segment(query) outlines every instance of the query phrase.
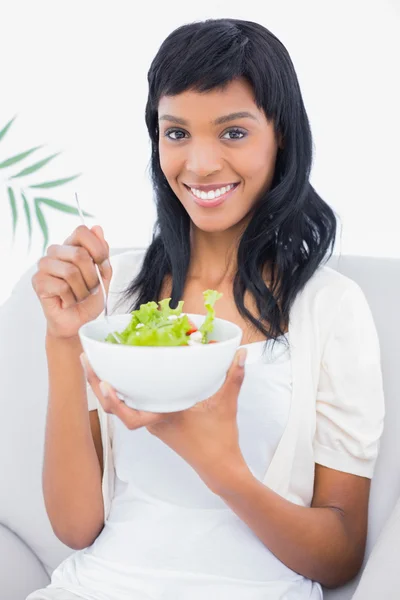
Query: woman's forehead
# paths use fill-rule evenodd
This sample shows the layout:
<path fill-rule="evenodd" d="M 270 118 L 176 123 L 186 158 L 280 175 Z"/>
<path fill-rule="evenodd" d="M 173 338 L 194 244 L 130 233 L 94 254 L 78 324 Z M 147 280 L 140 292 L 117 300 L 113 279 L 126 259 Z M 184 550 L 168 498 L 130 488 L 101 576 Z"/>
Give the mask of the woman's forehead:
<path fill-rule="evenodd" d="M 203 120 L 216 124 L 222 124 L 214 121 L 221 120 L 228 115 L 234 114 L 241 115 L 241 119 L 246 115 L 256 121 L 262 119 L 262 112 L 256 105 L 252 88 L 245 80 L 234 80 L 222 88 L 216 88 L 205 92 L 201 92 L 191 89 L 176 95 L 165 95 L 160 98 L 158 109 L 159 120 L 176 121 L 177 124 L 186 125 L 191 121 L 196 122 Z"/>

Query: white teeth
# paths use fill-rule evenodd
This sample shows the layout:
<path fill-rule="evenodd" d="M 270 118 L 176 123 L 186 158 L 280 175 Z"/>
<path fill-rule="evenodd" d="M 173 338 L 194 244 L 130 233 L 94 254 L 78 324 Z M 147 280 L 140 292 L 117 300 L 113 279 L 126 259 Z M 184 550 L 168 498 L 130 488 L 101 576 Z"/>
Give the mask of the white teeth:
<path fill-rule="evenodd" d="M 192 193 L 198 198 L 204 200 L 212 200 L 221 196 L 225 194 L 229 191 L 235 187 L 231 183 L 230 185 L 214 190 L 207 192 L 199 190 L 195 188 L 190 188 Z"/>

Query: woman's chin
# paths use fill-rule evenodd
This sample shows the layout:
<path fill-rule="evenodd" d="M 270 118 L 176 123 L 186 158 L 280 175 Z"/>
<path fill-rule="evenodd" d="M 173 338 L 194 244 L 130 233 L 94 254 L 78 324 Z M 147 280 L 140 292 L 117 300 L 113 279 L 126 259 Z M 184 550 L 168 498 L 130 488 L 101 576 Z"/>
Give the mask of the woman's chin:
<path fill-rule="evenodd" d="M 222 233 L 232 229 L 239 224 L 235 221 L 228 220 L 222 219 L 192 219 L 192 222 L 195 228 L 205 233 Z"/>
<path fill-rule="evenodd" d="M 199 216 L 198 214 L 191 212 L 193 213 L 189 215 L 194 226 L 199 229 L 203 231 L 207 231 L 211 232 L 216 231 L 225 231 L 227 223 L 227 219 L 222 217 L 221 215 Z"/>
<path fill-rule="evenodd" d="M 200 215 L 195 211 L 190 211 L 189 216 L 195 228 L 207 233 L 222 233 L 228 231 L 245 228 L 246 224 L 249 219 L 250 213 L 248 212 L 236 214 L 226 214 L 229 212 L 224 210 L 225 214 L 219 214 L 214 213 L 209 215 Z"/>

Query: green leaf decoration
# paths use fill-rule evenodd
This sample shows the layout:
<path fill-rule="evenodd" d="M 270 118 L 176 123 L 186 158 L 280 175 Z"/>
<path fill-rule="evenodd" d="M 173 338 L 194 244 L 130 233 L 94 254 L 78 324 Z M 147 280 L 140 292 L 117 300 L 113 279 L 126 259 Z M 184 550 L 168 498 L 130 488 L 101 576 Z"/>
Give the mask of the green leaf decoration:
<path fill-rule="evenodd" d="M 53 181 L 29 186 L 30 188 L 45 189 L 53 188 L 59 186 L 63 185 L 79 177 L 82 174 L 78 174 L 71 177 L 57 180 Z M 0 167 L 1 169 L 1 164 Z"/>
<path fill-rule="evenodd" d="M 79 216 L 79 210 L 74 206 L 50 198 L 36 197 L 32 201 L 26 193 L 28 189 L 41 190 L 50 190 L 64 185 L 80 177 L 81 172 L 72 176 L 55 179 L 49 181 L 43 176 L 38 177 L 40 183 L 24 186 L 24 190 L 20 190 L 18 202 L 22 201 L 22 206 L 26 221 L 29 239 L 28 249 L 31 248 L 34 226 L 34 220 L 36 220 L 41 230 L 43 237 L 43 254 L 49 242 L 49 230 L 43 208 L 44 204 L 63 213 Z M 19 217 L 19 209 L 13 187 L 12 180 L 28 176 L 39 171 L 60 154 L 60 151 L 33 163 L 31 159 L 26 167 L 19 166 L 19 164 L 44 146 L 40 145 L 31 148 L 5 159 L 0 162 L 0 170 L 18 165 L 13 171 L 19 171 L 12 176 L 8 175 L 7 190 L 11 212 L 12 222 L 13 241 L 14 243 Z M 0 141 L 4 138 L 18 115 L 15 115 L 0 131 Z M 84 212 L 85 217 L 94 218 L 91 214 Z M 46 192 L 34 192 L 39 194 Z"/>
<path fill-rule="evenodd" d="M 43 146 L 39 146 L 31 149 L 27 151 L 14 156 L 9 159 L 6 160 L 1 163 L 0 164 L 0 169 L 2 169 L 10 166 L 22 160 L 31 154 L 38 149 L 39 149 Z"/>
<path fill-rule="evenodd" d="M 10 205 L 12 214 L 13 232 L 13 241 L 15 237 L 16 228 L 18 217 L 17 207 L 16 202 L 15 195 L 12 189 L 13 188 L 8 187 L 7 189 L 9 197 Z"/>
<path fill-rule="evenodd" d="M 61 211 L 67 213 L 75 215 L 79 215 L 78 209 L 74 207 L 49 198 L 36 198 L 34 202 L 42 203 Z M 83 211 L 84 216 L 91 218 L 94 216 Z"/>
<path fill-rule="evenodd" d="M 44 239 L 43 248 L 43 255 L 45 251 L 48 244 L 49 239 L 48 228 L 46 221 L 40 206 L 40 202 L 38 198 L 34 200 L 35 206 L 35 210 L 37 219 L 43 235 L 43 241 Z"/>
<path fill-rule="evenodd" d="M 61 153 L 56 153 L 47 158 L 40 161 L 31 166 L 24 169 L 23 170 L 12 177 L 10 178 L 12 179 L 25 176 L 35 172 L 37 171 L 47 164 L 57 156 Z"/>
<path fill-rule="evenodd" d="M 21 193 L 21 197 L 22 195 L 24 209 L 26 217 L 27 224 L 29 237 L 29 247 L 30 249 L 32 238 L 32 224 L 31 213 L 30 208 L 25 195 L 22 191 Z"/>
<path fill-rule="evenodd" d="M 14 116 L 14 118 L 9 121 L 6 125 L 0 132 L 0 141 L 5 136 L 12 124 L 16 118 L 16 116 Z"/>

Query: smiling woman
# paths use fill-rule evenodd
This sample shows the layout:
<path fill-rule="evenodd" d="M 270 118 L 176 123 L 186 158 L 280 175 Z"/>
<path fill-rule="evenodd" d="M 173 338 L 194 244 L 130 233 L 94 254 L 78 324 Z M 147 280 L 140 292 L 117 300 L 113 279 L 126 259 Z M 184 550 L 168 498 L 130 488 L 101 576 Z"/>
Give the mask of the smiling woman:
<path fill-rule="evenodd" d="M 168 35 L 150 66 L 146 121 L 152 145 L 151 168 L 158 217 L 152 242 L 145 252 L 121 254 L 108 264 L 108 247 L 100 228 L 78 228 L 62 246 L 52 247 L 34 280 L 48 323 L 47 349 L 50 389 L 44 473 L 44 493 L 50 519 L 61 540 L 78 550 L 54 571 L 51 586 L 28 599 L 55 598 L 68 590 L 87 600 L 162 600 L 284 600 L 321 600 L 323 586 L 335 587 L 353 578 L 362 564 L 366 536 L 369 490 L 382 430 L 383 404 L 379 343 L 367 301 L 356 283 L 323 265 L 332 250 L 336 233 L 336 215 L 309 183 L 313 141 L 294 67 L 284 46 L 272 33 L 257 23 L 221 18 L 185 25 Z M 81 356 L 89 385 L 86 397 L 79 357 L 78 330 L 102 311 L 101 297 L 93 293 L 97 282 L 93 260 L 99 264 L 117 312 L 127 313 L 170 298 L 172 309 L 184 301 L 185 311 L 200 318 L 205 313 L 202 290 L 216 290 L 224 295 L 218 300 L 218 317 L 235 323 L 243 331 L 243 344 L 217 393 L 187 409 L 160 414 L 127 406 L 106 381 L 100 381 L 85 357 Z M 163 365 L 153 361 L 143 380 L 163 384 Z M 122 370 L 134 389 L 139 381 L 138 360 Z M 218 352 L 218 344 L 200 349 Z M 108 350 L 127 350 L 121 345 L 109 346 Z M 157 394 L 158 406 L 163 407 L 164 396 Z M 181 379 L 191 371 L 183 365 Z M 181 377 L 176 377 L 177 397 Z"/>
<path fill-rule="evenodd" d="M 193 224 L 199 231 L 216 232 L 238 231 L 250 221 L 251 212 L 258 200 L 270 187 L 274 173 L 278 144 L 273 122 L 267 120 L 265 113 L 255 104 L 253 87 L 243 77 L 232 81 L 222 88 L 210 90 L 207 94 L 189 90 L 176 96 L 166 95 L 161 97 L 159 105 L 159 118 L 160 136 L 159 147 L 161 168 L 171 188 L 179 199 L 189 215 Z M 171 127 L 171 123 L 179 124 L 183 128 Z M 220 114 L 222 106 L 225 114 Z M 214 211 L 206 210 L 219 207 Z"/>

